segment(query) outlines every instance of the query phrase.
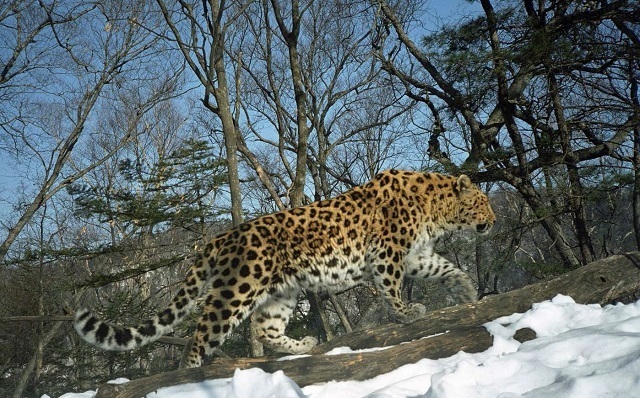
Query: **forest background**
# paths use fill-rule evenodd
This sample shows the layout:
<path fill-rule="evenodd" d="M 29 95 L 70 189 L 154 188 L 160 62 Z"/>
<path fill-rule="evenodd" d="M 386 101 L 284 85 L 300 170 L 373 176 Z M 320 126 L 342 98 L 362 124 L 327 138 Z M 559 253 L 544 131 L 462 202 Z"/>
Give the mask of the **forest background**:
<path fill-rule="evenodd" d="M 1 0 L 0 11 L 0 396 L 36 396 L 90 388 L 102 381 L 121 376 L 133 378 L 178 367 L 181 345 L 157 344 L 127 353 L 101 353 L 77 339 L 69 321 L 78 303 L 98 309 L 105 318 L 130 323 L 145 318 L 169 300 L 202 239 L 255 216 L 333 196 L 366 181 L 381 170 L 393 167 L 469 175 L 489 194 L 499 221 L 489 237 L 445 236 L 437 250 L 475 277 L 480 296 L 496 294 L 548 278 L 612 254 L 640 249 L 640 146 L 638 85 L 640 54 L 640 4 L 634 1 L 488 0 L 461 2 L 446 11 L 430 2 L 366 0 L 202 0 L 109 0 L 101 2 L 42 0 Z M 290 334 L 313 334 L 326 341 L 335 334 L 391 320 L 380 316 L 382 304 L 373 287 L 366 284 L 337 294 L 307 294 L 300 302 Z M 415 281 L 404 285 L 406 298 L 436 308 L 453 304 L 440 287 Z M 246 325 L 228 340 L 223 351 L 233 356 L 261 354 Z M 174 332 L 176 337 L 189 337 L 193 319 Z"/>

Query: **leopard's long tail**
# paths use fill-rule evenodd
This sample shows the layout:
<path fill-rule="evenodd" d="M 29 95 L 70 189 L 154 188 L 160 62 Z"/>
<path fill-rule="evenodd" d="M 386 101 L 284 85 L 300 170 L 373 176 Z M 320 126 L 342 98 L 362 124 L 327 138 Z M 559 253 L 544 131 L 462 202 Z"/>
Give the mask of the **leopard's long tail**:
<path fill-rule="evenodd" d="M 154 341 L 173 330 L 195 306 L 197 300 L 203 292 L 207 283 L 207 270 L 206 265 L 200 257 L 189 270 L 181 287 L 168 306 L 149 319 L 136 326 L 123 326 L 110 324 L 101 320 L 89 309 L 80 309 L 75 312 L 74 327 L 79 336 L 89 343 L 101 349 L 112 351 L 124 351 L 143 346 Z"/>

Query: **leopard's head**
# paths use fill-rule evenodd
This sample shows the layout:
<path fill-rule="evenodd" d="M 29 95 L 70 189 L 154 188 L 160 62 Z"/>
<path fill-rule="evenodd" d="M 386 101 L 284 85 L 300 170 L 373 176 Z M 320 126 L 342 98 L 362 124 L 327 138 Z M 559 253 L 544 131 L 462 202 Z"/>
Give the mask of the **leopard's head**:
<path fill-rule="evenodd" d="M 453 186 L 455 197 L 454 213 L 450 222 L 459 229 L 473 229 L 482 234 L 487 233 L 496 221 L 495 215 L 489 203 L 488 197 L 475 185 L 471 181 L 468 176 L 463 174 L 458 177 Z"/>

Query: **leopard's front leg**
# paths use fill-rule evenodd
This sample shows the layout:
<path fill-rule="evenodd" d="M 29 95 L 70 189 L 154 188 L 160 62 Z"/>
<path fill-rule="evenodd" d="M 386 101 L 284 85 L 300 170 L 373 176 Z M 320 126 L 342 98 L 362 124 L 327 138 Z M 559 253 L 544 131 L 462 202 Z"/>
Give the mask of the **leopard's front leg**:
<path fill-rule="evenodd" d="M 418 250 L 414 250 L 407 255 L 405 259 L 406 274 L 410 277 L 437 281 L 441 282 L 453 297 L 457 303 L 466 303 L 478 301 L 478 293 L 470 277 L 455 265 L 443 257 L 435 253 L 431 244 L 426 245 L 421 245 Z"/>
<path fill-rule="evenodd" d="M 402 323 L 410 323 L 422 317 L 426 312 L 425 306 L 419 303 L 413 303 L 407 304 L 402 301 L 401 296 L 402 283 L 404 275 L 404 266 L 401 259 L 402 255 L 399 251 L 389 256 L 386 254 L 393 251 L 382 250 L 369 256 L 368 263 L 371 268 L 375 285 L 389 303 L 398 321 Z"/>

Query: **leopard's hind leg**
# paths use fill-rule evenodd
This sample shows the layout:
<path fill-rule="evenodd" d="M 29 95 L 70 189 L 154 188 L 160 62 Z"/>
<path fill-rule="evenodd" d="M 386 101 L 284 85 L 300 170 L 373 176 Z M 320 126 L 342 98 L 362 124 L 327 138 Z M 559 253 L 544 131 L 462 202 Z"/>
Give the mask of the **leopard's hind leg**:
<path fill-rule="evenodd" d="M 225 291 L 220 292 L 213 289 L 208 292 L 203 306 L 201 315 L 197 324 L 193 342 L 190 353 L 185 364 L 186 367 L 198 367 L 202 365 L 204 358 L 212 353 L 214 349 L 219 348 L 224 342 L 226 338 L 233 330 L 239 324 L 250 315 L 252 310 L 261 302 L 267 298 L 246 298 L 242 300 L 233 297 L 225 298 Z"/>
<path fill-rule="evenodd" d="M 285 329 L 296 306 L 299 291 L 275 292 L 270 298 L 255 311 L 252 316 L 252 324 L 258 338 L 264 345 L 277 352 L 292 354 L 302 354 L 311 350 L 318 342 L 316 338 L 308 336 L 299 341 L 285 335 Z"/>

